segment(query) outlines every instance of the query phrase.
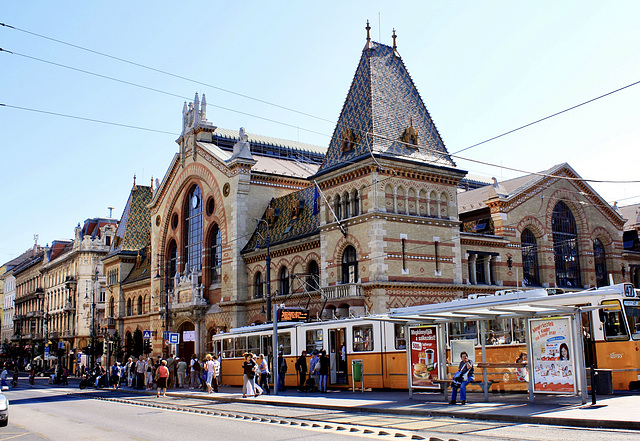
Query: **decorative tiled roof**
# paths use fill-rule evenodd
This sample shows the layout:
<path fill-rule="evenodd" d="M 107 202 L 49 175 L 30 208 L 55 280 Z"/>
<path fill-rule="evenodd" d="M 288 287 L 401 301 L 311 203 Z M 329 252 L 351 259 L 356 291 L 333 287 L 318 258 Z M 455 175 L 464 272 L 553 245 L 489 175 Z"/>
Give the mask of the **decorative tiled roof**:
<path fill-rule="evenodd" d="M 340 116 L 333 134 L 327 154 L 320 170 L 322 172 L 351 160 L 370 154 L 370 151 L 384 155 L 398 156 L 423 162 L 439 161 L 442 165 L 455 166 L 448 153 L 444 144 L 402 60 L 394 48 L 378 43 L 372 42 L 365 46 Z"/>
<path fill-rule="evenodd" d="M 151 275 L 151 257 L 148 252 L 149 247 L 145 247 L 145 248 L 138 250 L 138 255 L 135 266 L 133 268 L 123 281 L 124 285 L 137 282 L 143 280 L 150 279 Z"/>
<path fill-rule="evenodd" d="M 262 218 L 269 223 L 269 237 L 270 245 L 274 245 L 305 237 L 318 232 L 320 220 L 318 205 L 320 201 L 314 187 L 309 187 L 281 197 L 272 199 Z M 266 227 L 264 222 L 260 222 L 254 233 L 242 252 L 252 251 L 257 245 L 262 248 L 266 246 Z"/>
<path fill-rule="evenodd" d="M 152 194 L 152 188 L 148 186 L 134 185 L 129 197 L 116 232 L 116 236 L 111 250 L 109 254 L 114 254 L 123 251 L 137 251 L 147 246 L 150 241 L 151 216 L 149 208 L 147 206 L 151 200 Z"/>

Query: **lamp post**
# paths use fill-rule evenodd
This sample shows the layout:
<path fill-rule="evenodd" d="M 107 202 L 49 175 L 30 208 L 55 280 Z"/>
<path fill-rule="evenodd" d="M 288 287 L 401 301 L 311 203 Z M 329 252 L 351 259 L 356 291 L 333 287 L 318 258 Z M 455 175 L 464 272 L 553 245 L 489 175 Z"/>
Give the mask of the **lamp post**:
<path fill-rule="evenodd" d="M 272 307 L 271 300 L 271 273 L 270 275 L 271 264 L 269 236 L 269 225 L 267 221 L 263 219 L 255 219 L 258 223 L 264 222 L 266 229 L 266 249 L 267 253 L 266 258 L 266 321 L 269 322 L 271 321 L 271 311 Z"/>
<path fill-rule="evenodd" d="M 169 273 L 169 261 L 165 259 L 164 268 L 164 276 L 165 282 L 164 286 L 165 300 L 165 321 L 164 328 L 167 335 L 170 331 L 170 299 L 173 292 L 170 288 Z M 157 253 L 158 262 L 156 278 L 157 280 L 161 279 L 160 270 L 162 265 L 161 260 L 161 255 Z M 168 358 L 169 353 L 169 349 L 167 345 L 165 345 L 165 337 L 163 334 L 163 350 L 162 350 L 164 358 Z"/>

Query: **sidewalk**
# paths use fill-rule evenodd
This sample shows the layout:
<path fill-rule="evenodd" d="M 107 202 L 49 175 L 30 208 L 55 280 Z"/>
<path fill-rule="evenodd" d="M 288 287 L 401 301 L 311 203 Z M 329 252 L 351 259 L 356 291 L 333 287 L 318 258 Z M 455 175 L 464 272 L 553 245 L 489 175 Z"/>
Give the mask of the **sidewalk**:
<path fill-rule="evenodd" d="M 262 395 L 258 397 L 243 398 L 240 387 L 221 386 L 218 393 L 208 394 L 199 391 L 184 389 L 173 389 L 167 392 L 167 396 L 176 397 L 207 399 L 226 402 L 242 402 L 261 403 L 279 406 L 299 407 L 403 415 L 441 416 L 518 423 L 640 430 L 640 394 L 620 394 L 605 396 L 598 396 L 596 406 L 589 404 L 583 405 L 578 397 L 536 395 L 534 404 L 528 404 L 528 394 L 490 394 L 488 402 L 483 402 L 483 393 L 468 393 L 468 401 L 466 405 L 449 405 L 441 393 L 414 393 L 414 399 L 409 399 L 408 391 L 375 391 L 355 392 L 344 390 L 330 391 L 324 394 L 316 393 L 301 393 L 294 389 L 289 389 L 276 395 Z M 122 388 L 128 392 L 132 389 Z"/>

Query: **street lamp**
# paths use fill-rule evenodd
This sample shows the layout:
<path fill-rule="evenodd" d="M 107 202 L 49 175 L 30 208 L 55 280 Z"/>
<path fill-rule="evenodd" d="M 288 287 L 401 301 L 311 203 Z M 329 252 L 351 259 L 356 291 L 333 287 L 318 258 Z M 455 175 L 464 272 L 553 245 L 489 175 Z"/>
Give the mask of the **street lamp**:
<path fill-rule="evenodd" d="M 169 263 L 168 259 L 165 259 L 164 277 L 165 281 L 164 287 L 165 297 L 165 323 L 164 328 L 167 335 L 170 331 L 170 298 L 174 291 L 170 288 L 169 273 Z M 161 263 L 161 255 L 157 253 L 158 262 L 157 273 L 155 278 L 157 280 L 161 279 L 160 271 Z M 163 336 L 163 355 L 168 358 L 169 347 L 164 344 L 165 336 Z"/>
<path fill-rule="evenodd" d="M 98 271 L 97 266 L 96 268 L 95 277 L 94 277 L 92 289 L 91 317 L 90 338 L 90 365 L 92 369 L 95 368 L 96 337 L 95 328 L 95 311 L 96 307 L 95 298 L 95 290 L 97 281 Z M 85 285 L 86 288 L 85 299 L 88 299 L 88 288 L 86 283 Z M 86 281 L 87 283 L 90 281 Z"/>
<path fill-rule="evenodd" d="M 263 219 L 255 219 L 258 223 L 264 222 L 266 226 L 266 249 L 267 253 L 266 258 L 266 321 L 269 322 L 271 321 L 271 273 L 270 275 L 271 264 L 269 236 L 269 225 L 267 221 Z"/>

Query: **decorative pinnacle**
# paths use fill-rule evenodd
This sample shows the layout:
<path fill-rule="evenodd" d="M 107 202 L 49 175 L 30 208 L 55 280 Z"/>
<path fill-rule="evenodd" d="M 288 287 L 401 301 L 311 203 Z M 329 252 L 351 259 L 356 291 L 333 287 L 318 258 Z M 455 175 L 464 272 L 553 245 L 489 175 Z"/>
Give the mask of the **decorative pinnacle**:
<path fill-rule="evenodd" d="M 371 28 L 369 24 L 369 20 L 367 20 L 367 25 L 365 29 L 366 29 L 367 33 L 367 39 L 366 37 L 367 43 L 370 43 L 371 40 L 370 35 L 370 30 Z"/>
<path fill-rule="evenodd" d="M 395 51 L 397 49 L 396 38 L 397 38 L 395 29 L 394 27 L 392 35 L 393 43 L 393 50 Z"/>

